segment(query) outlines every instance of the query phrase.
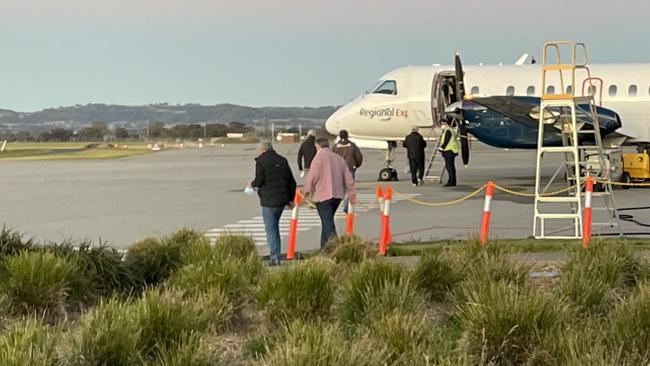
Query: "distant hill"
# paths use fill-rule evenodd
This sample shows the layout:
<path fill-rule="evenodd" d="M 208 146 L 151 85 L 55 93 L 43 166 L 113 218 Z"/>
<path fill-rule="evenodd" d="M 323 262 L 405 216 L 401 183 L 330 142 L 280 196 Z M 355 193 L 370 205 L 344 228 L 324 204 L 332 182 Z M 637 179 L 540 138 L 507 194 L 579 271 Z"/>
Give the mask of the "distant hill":
<path fill-rule="evenodd" d="M 258 108 L 229 104 L 221 104 L 212 106 L 195 104 L 173 105 L 163 103 L 141 106 L 131 106 L 98 104 L 78 105 L 66 107 L 52 108 L 30 113 L 0 109 L 0 125 L 14 129 L 27 129 L 42 128 L 54 125 L 72 128 L 81 127 L 96 122 L 105 122 L 110 125 L 115 124 L 127 126 L 145 122 L 161 122 L 167 124 L 211 122 L 217 122 L 226 123 L 234 121 L 242 122 L 249 124 L 266 121 L 277 121 L 315 123 L 323 123 L 338 107 L 328 106 L 314 108 L 310 107 L 262 107 Z"/>

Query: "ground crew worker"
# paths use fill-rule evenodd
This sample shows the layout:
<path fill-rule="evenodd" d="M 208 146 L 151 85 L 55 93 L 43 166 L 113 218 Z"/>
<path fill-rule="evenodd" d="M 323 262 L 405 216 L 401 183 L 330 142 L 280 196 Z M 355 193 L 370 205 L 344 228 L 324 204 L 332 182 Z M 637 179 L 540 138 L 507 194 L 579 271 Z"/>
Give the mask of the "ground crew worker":
<path fill-rule="evenodd" d="M 356 170 L 362 165 L 363 159 L 363 155 L 357 145 L 350 141 L 348 133 L 345 129 L 339 132 L 339 141 L 334 146 L 332 150 L 343 158 L 351 173 L 353 180 L 356 180 Z M 348 211 L 348 199 L 347 196 L 343 204 L 343 210 L 346 214 Z"/>
<path fill-rule="evenodd" d="M 301 145 L 298 152 L 298 168 L 300 172 L 301 179 L 308 171 L 311 165 L 311 163 L 316 153 L 315 138 L 315 130 L 308 130 L 307 137 Z M 303 160 L 304 162 L 304 170 L 303 167 Z"/>
<path fill-rule="evenodd" d="M 444 130 L 443 137 L 443 141 L 439 148 L 445 161 L 445 168 L 449 176 L 448 182 L 443 186 L 448 187 L 456 186 L 457 182 L 456 179 L 455 158 L 460 150 L 459 147 L 454 128 L 450 126 L 451 120 L 452 119 L 448 118 L 444 120 L 443 128 Z"/>
<path fill-rule="evenodd" d="M 411 175 L 413 187 L 423 183 L 425 160 L 425 154 L 426 142 L 422 136 L 418 131 L 418 127 L 413 126 L 412 131 L 403 141 L 403 145 L 407 150 L 407 156 L 409 163 L 409 167 Z"/>
<path fill-rule="evenodd" d="M 296 188 L 296 182 L 290 167 L 286 159 L 274 151 L 271 142 L 263 142 L 259 144 L 259 154 L 256 159 L 255 178 L 250 184 L 250 187 L 257 188 L 260 201 L 267 240 L 270 252 L 269 265 L 280 265 L 281 245 L 279 222 L 285 206 L 292 207 Z"/>

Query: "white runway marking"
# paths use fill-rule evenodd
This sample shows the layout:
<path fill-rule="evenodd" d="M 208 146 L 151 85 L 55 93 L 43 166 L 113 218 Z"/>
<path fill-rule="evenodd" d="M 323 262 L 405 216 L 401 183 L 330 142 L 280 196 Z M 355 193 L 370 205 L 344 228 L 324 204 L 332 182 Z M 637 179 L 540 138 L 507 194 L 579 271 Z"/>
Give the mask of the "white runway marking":
<path fill-rule="evenodd" d="M 242 234 L 252 237 L 257 246 L 266 246 L 267 244 L 263 220 L 261 215 L 249 219 L 241 220 L 235 223 L 225 225 L 220 228 L 214 228 L 207 231 L 206 236 L 213 242 L 224 233 Z M 320 228 L 320 219 L 316 210 L 302 204 L 299 211 L 298 228 L 298 232 L 303 232 L 311 230 L 313 228 Z M 357 194 L 357 203 L 354 208 L 356 214 L 361 214 L 366 212 L 378 210 L 378 205 L 374 194 Z M 280 221 L 280 233 L 283 239 L 284 244 L 288 235 L 291 215 L 291 209 L 285 209 Z M 335 216 L 335 219 L 346 219 L 342 204 Z M 407 198 L 418 196 L 418 194 L 408 194 L 403 197 L 394 197 L 392 202 L 398 202 Z"/>

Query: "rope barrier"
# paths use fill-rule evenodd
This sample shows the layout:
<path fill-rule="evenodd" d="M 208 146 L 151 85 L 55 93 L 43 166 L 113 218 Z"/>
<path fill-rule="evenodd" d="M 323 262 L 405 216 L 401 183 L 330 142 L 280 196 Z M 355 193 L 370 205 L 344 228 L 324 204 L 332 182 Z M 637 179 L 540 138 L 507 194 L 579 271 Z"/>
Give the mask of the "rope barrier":
<path fill-rule="evenodd" d="M 629 183 L 614 181 L 596 179 L 595 182 L 605 184 L 610 184 L 614 186 L 619 186 L 638 187 L 650 187 L 650 182 L 642 183 Z"/>
<path fill-rule="evenodd" d="M 500 186 L 495 183 L 495 188 L 505 193 L 511 194 L 516 196 L 525 197 L 535 197 L 535 193 L 518 192 L 502 186 Z M 553 196 L 570 191 L 570 190 L 575 189 L 576 185 L 572 185 L 562 189 L 555 191 L 541 194 L 542 197 L 546 197 Z"/>
<path fill-rule="evenodd" d="M 461 203 L 478 195 L 488 185 L 485 184 L 466 195 L 453 200 L 440 202 L 430 202 L 417 199 L 410 196 L 394 189 L 395 194 L 404 200 L 415 204 L 432 207 L 448 206 Z M 494 188 L 504 193 L 510 194 L 515 196 L 531 198 L 535 197 L 535 193 L 519 192 L 504 186 L 499 185 L 495 183 Z M 622 186 L 650 187 L 650 182 L 646 183 L 627 183 L 602 180 L 594 180 L 598 183 L 608 183 L 613 185 Z M 543 197 L 555 196 L 567 192 L 576 188 L 576 185 L 572 185 L 565 188 L 558 190 L 542 194 L 540 195 Z M 306 203 L 306 204 L 315 209 L 315 204 L 301 193 L 301 196 Z M 375 202 L 376 198 L 371 203 L 371 204 Z"/>
<path fill-rule="evenodd" d="M 316 208 L 316 207 L 313 201 L 307 198 L 302 192 L 303 191 L 299 191 L 298 193 L 300 196 L 308 206 L 312 208 Z"/>
<path fill-rule="evenodd" d="M 456 204 L 460 203 L 469 199 L 479 194 L 486 186 L 486 183 L 476 190 L 464 196 L 454 200 L 445 202 L 429 202 L 418 200 L 414 198 L 408 196 L 394 189 L 394 191 L 398 196 L 407 201 L 417 204 L 433 207 L 444 206 Z"/>

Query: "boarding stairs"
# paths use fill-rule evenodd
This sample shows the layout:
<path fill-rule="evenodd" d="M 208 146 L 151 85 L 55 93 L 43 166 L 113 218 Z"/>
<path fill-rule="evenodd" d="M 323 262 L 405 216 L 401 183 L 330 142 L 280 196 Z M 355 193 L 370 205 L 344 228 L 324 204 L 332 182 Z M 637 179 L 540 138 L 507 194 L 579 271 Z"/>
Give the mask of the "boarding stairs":
<path fill-rule="evenodd" d="M 594 185 L 592 208 L 594 219 L 603 221 L 592 221 L 592 227 L 605 227 L 616 228 L 621 235 L 620 223 L 616 209 L 613 190 L 610 181 L 610 163 L 607 159 L 603 146 L 593 91 L 584 96 L 575 96 L 576 71 L 584 73 L 590 91 L 594 90 L 590 71 L 587 65 L 587 50 L 585 44 L 565 41 L 545 43 L 543 51 L 542 78 L 542 95 L 540 104 L 535 190 L 533 236 L 539 239 L 575 239 L 582 238 L 582 212 L 584 196 L 584 182 L 587 174 L 600 183 Z M 581 129 L 581 123 L 576 117 L 578 106 L 589 105 L 589 111 L 592 116 L 593 130 Z M 556 132 L 559 127 L 563 146 L 549 146 L 545 144 L 545 130 Z M 558 154 L 562 162 L 548 181 L 543 181 L 542 172 L 546 160 L 556 164 Z M 562 58 L 561 51 L 568 49 L 572 59 L 567 63 Z M 594 144 L 584 144 L 583 135 L 593 134 Z M 555 93 L 546 86 L 559 83 L 559 93 Z M 571 87 L 566 89 L 565 80 L 566 73 L 570 77 Z M 596 204 L 598 197 L 602 198 L 603 205 Z M 557 223 L 563 222 L 565 226 L 557 228 Z M 565 182 L 555 183 L 561 180 L 561 171 Z M 550 194 L 552 189 L 559 194 Z M 552 62 L 547 58 L 554 55 Z M 554 74 L 558 77 L 553 78 L 548 74 Z M 581 55 L 582 59 L 578 62 L 577 57 Z M 566 187 L 558 190 L 558 185 Z"/>
<path fill-rule="evenodd" d="M 440 154 L 438 150 L 442 142 L 442 136 L 438 136 L 433 150 L 431 151 L 429 160 L 423 177 L 423 181 L 428 182 L 436 182 L 434 181 L 442 182 L 443 173 L 445 172 L 444 164 L 442 165 L 440 175 L 436 176 L 437 175 L 431 175 L 433 166 L 436 159 Z M 434 129 L 431 129 L 430 137 L 432 137 Z M 429 138 L 428 141 L 432 141 Z"/>

